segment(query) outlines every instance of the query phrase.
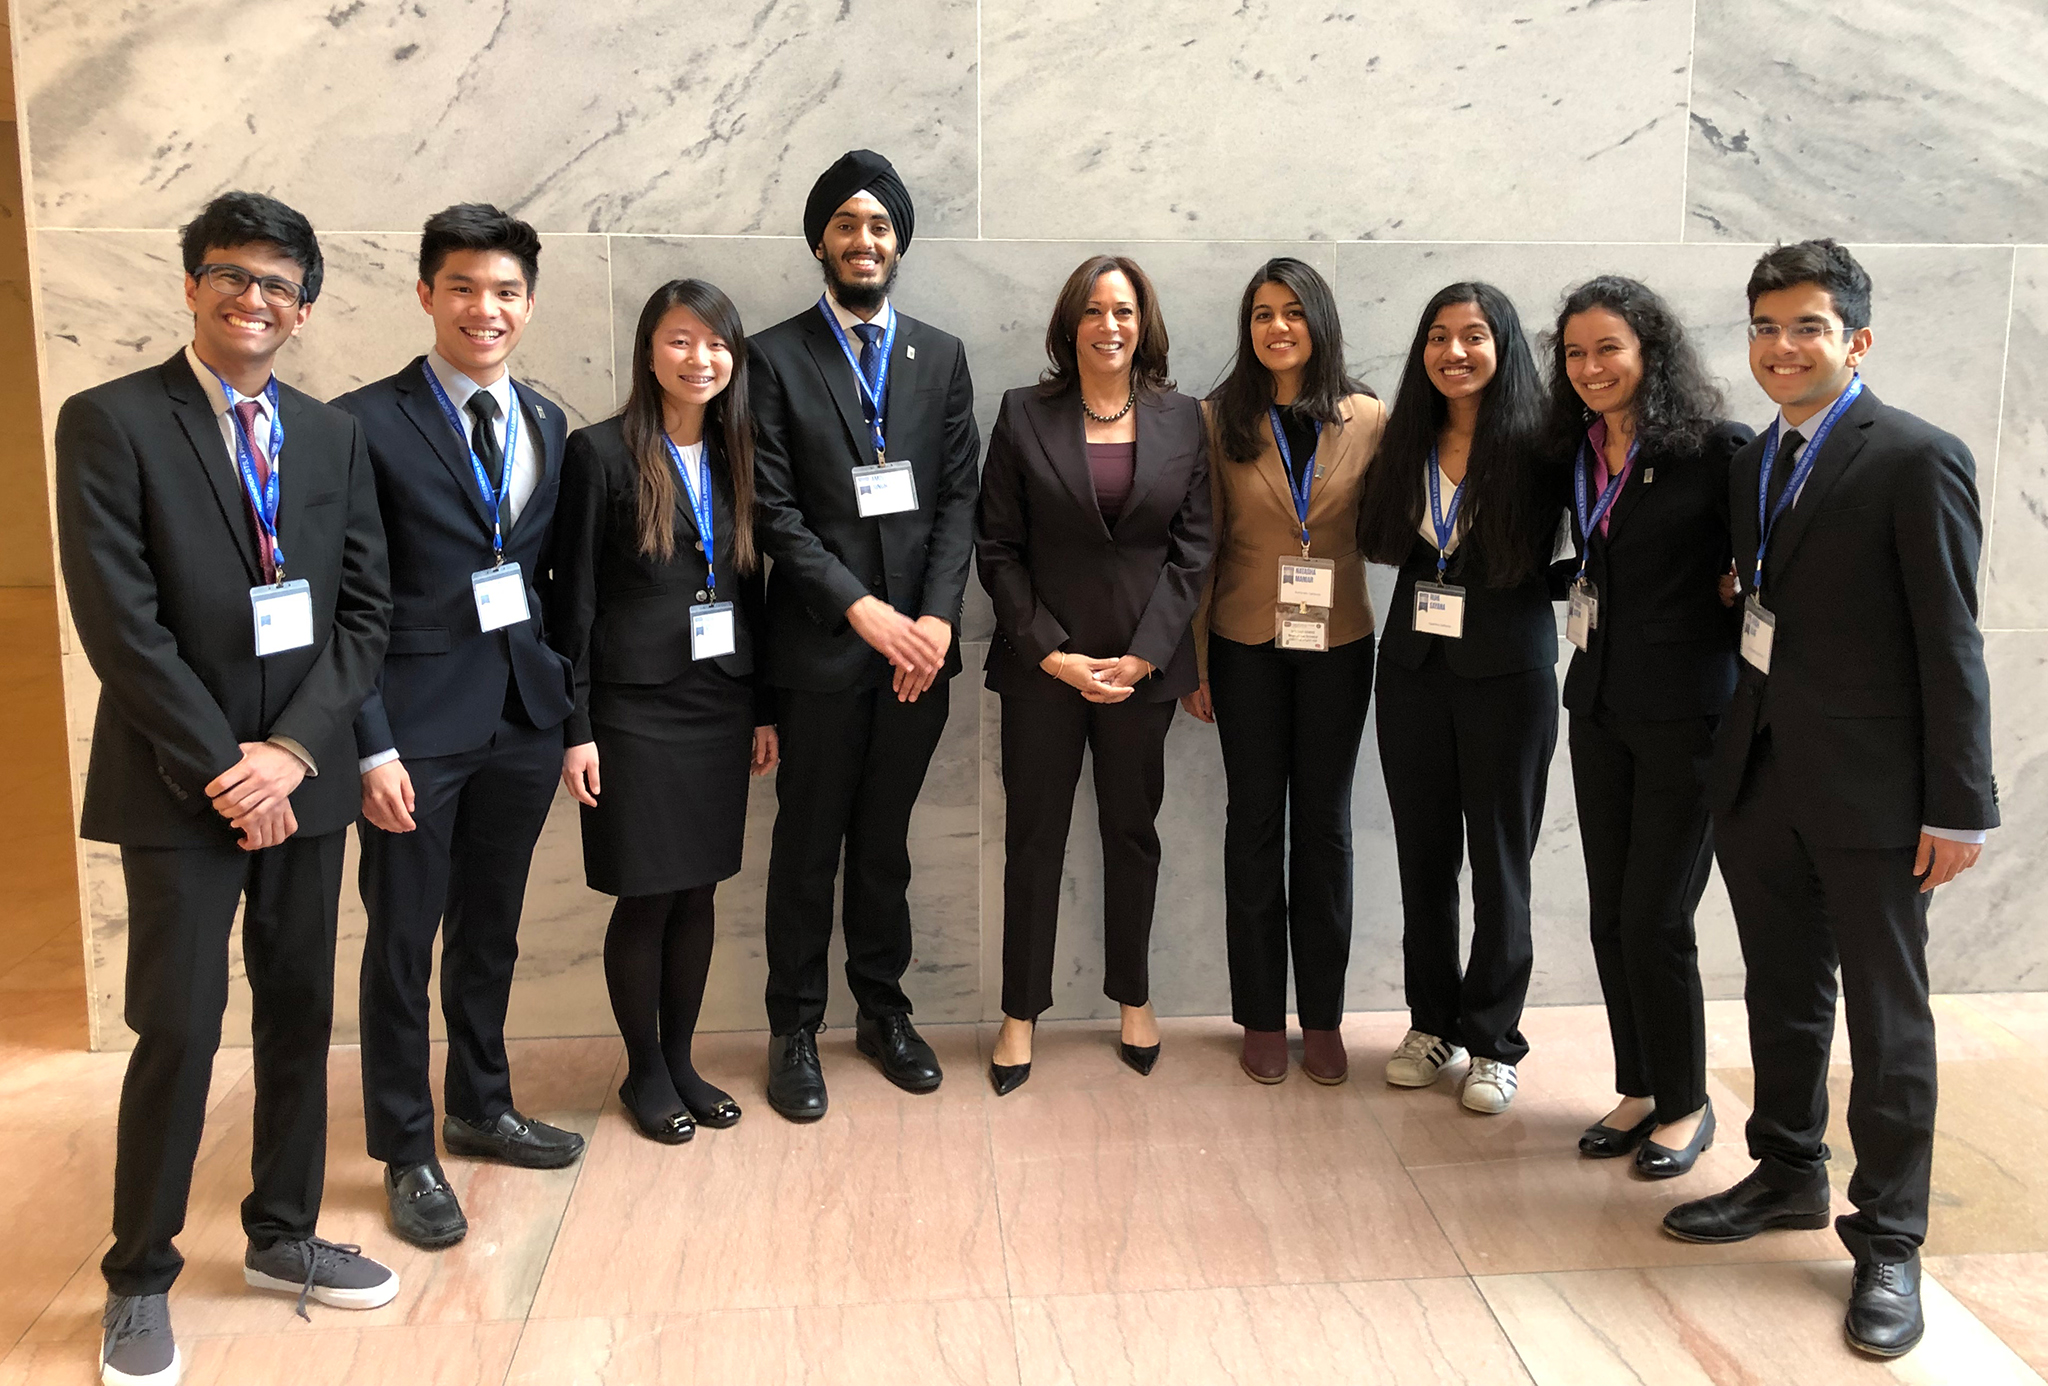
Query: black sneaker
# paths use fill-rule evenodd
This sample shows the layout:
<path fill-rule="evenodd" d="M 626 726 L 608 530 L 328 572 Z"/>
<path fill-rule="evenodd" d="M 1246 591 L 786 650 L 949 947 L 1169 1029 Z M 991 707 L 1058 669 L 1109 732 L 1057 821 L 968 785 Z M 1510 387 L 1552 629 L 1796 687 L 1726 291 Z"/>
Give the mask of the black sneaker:
<path fill-rule="evenodd" d="M 298 1294 L 297 1314 L 306 1319 L 305 1305 L 308 1297 L 335 1308 L 374 1309 L 390 1302 L 399 1292 L 400 1280 L 395 1272 L 361 1253 L 360 1246 L 335 1244 L 315 1237 L 302 1240 L 282 1239 L 261 1250 L 251 1243 L 245 1257 L 245 1282 L 252 1287 Z"/>
<path fill-rule="evenodd" d="M 103 1317 L 103 1340 L 101 1358 L 101 1379 L 105 1386 L 175 1386 L 181 1375 L 182 1363 L 171 1332 L 166 1295 L 122 1296 L 109 1292 Z"/>

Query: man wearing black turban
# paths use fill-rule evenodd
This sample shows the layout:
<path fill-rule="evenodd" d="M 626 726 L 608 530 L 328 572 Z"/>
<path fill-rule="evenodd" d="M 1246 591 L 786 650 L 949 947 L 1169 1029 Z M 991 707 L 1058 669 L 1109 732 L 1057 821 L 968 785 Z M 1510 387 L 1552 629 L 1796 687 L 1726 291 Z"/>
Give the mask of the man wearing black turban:
<path fill-rule="evenodd" d="M 931 1092 L 943 1079 L 937 1058 L 913 1027 L 901 980 L 912 956 L 908 822 L 947 716 L 949 679 L 962 667 L 956 633 L 971 559 L 979 442 L 964 348 L 958 339 L 894 310 L 889 295 L 915 220 L 909 193 L 888 160 L 870 150 L 848 152 L 817 180 L 805 205 L 804 234 L 824 273 L 826 291 L 813 307 L 752 337 L 749 368 L 756 425 L 757 535 L 772 562 L 758 675 L 775 689 L 781 753 L 765 919 L 770 1104 L 790 1120 L 812 1121 L 825 1113 L 828 1098 L 814 1037 L 827 1005 L 834 891 L 844 847 L 843 920 L 848 985 L 858 1006 L 856 1046 L 906 1091 Z"/>

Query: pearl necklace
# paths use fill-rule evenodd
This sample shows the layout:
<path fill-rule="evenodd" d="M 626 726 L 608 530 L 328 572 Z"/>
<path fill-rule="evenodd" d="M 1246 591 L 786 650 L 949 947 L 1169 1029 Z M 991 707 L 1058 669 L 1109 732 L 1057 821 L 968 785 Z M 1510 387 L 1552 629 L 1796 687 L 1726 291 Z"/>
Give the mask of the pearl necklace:
<path fill-rule="evenodd" d="M 1119 421 L 1128 414 L 1134 405 L 1136 396 L 1136 383 L 1133 377 L 1130 393 L 1124 406 L 1113 414 L 1106 416 L 1097 414 L 1089 407 L 1083 390 L 1081 400 L 1084 413 L 1088 419 L 1100 424 L 1109 424 Z"/>

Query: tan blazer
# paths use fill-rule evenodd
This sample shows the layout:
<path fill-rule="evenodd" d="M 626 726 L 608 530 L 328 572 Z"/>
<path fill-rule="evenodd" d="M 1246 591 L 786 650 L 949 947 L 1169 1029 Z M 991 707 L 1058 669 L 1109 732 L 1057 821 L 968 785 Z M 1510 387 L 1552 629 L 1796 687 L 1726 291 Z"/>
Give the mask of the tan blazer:
<path fill-rule="evenodd" d="M 1218 442 L 1212 403 L 1202 405 L 1211 430 L 1210 465 L 1216 556 L 1205 595 L 1194 621 L 1197 655 L 1205 682 L 1209 630 L 1247 645 L 1273 641 L 1279 558 L 1300 555 L 1299 529 L 1286 470 L 1268 421 L 1260 426 L 1266 442 L 1255 462 L 1236 462 L 1225 457 Z M 1364 477 L 1385 425 L 1386 407 L 1373 396 L 1358 393 L 1340 403 L 1340 424 L 1323 428 L 1316 460 L 1325 473 L 1311 482 L 1309 524 L 1311 539 L 1310 556 L 1335 560 L 1335 604 L 1331 612 L 1330 645 L 1347 644 L 1372 634 L 1375 624 L 1356 538 L 1358 508 Z"/>

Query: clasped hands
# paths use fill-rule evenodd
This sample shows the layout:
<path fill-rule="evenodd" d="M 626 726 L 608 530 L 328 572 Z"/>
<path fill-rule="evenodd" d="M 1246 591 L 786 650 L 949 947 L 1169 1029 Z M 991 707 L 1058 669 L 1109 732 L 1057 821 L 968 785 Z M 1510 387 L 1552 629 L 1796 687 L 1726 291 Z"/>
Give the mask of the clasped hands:
<path fill-rule="evenodd" d="M 845 618 L 859 636 L 894 666 L 892 688 L 900 702 L 913 702 L 928 690 L 942 669 L 951 647 L 952 631 L 950 623 L 938 617 L 926 615 L 913 621 L 879 598 L 869 595 L 856 600 L 845 612 Z"/>
<path fill-rule="evenodd" d="M 1055 650 L 1041 661 L 1041 670 L 1076 690 L 1088 701 L 1103 704 L 1119 703 L 1131 695 L 1137 683 L 1154 672 L 1154 666 L 1140 657 L 1129 654 L 1114 658 L 1102 658 Z"/>
<path fill-rule="evenodd" d="M 246 851 L 257 851 L 283 842 L 298 830 L 289 798 L 305 777 L 307 766 L 296 754 L 269 742 L 240 743 L 241 760 L 210 782 L 204 790 L 213 807 L 243 837 L 239 845 Z"/>

